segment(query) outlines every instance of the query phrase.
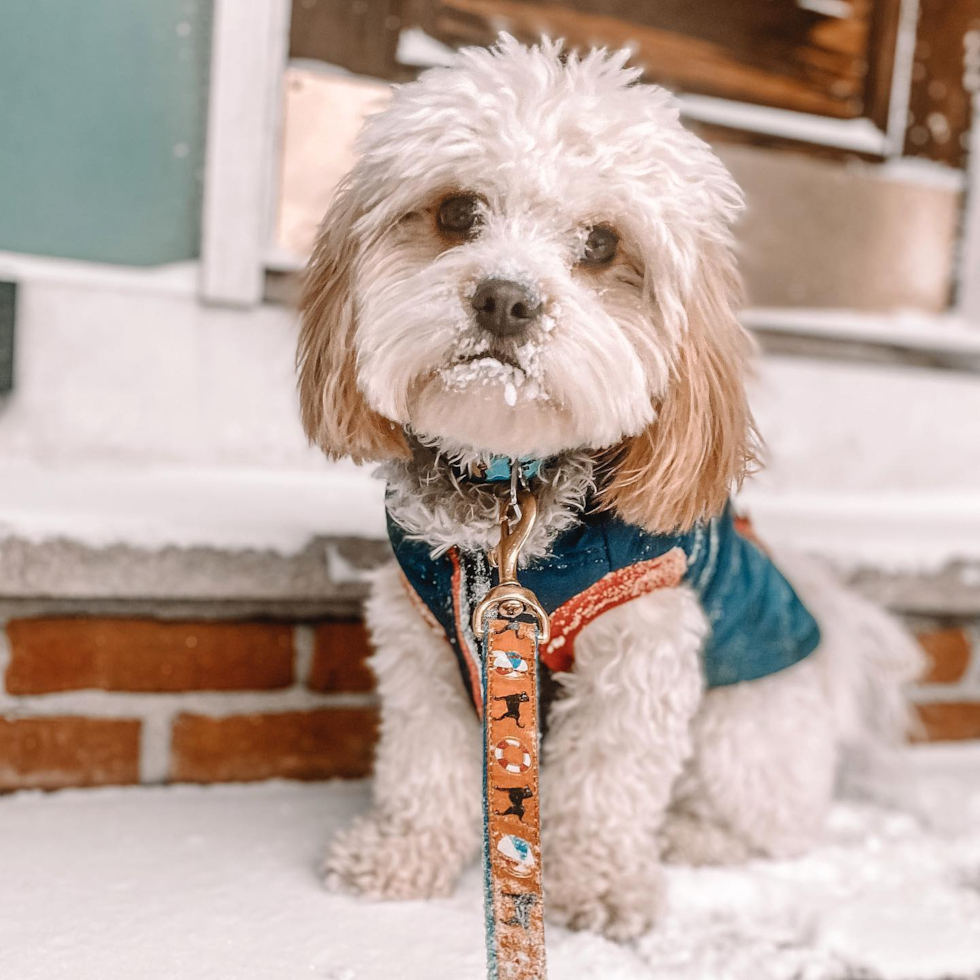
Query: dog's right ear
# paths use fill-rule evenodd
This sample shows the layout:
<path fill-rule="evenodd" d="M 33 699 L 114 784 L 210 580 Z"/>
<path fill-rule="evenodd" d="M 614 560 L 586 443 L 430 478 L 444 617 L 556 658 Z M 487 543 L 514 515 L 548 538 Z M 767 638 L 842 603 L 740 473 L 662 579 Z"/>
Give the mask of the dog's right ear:
<path fill-rule="evenodd" d="M 300 305 L 302 319 L 297 358 L 302 421 L 308 438 L 332 458 L 349 456 L 356 462 L 384 460 L 409 455 L 402 427 L 371 409 L 358 387 L 355 338 L 357 309 L 352 286 L 353 271 L 360 247 L 354 227 L 360 211 L 354 190 L 348 183 L 339 190 L 324 220 L 307 269 Z"/>
<path fill-rule="evenodd" d="M 732 491 L 758 462 L 759 442 L 744 385 L 755 344 L 737 319 L 742 290 L 730 246 L 703 245 L 699 268 L 687 302 L 689 321 L 668 390 L 657 405 L 657 417 L 645 430 L 611 450 L 606 461 L 612 475 L 600 493 L 601 508 L 615 511 L 622 519 L 659 535 L 688 531 L 697 521 L 708 520 L 721 512 Z"/>

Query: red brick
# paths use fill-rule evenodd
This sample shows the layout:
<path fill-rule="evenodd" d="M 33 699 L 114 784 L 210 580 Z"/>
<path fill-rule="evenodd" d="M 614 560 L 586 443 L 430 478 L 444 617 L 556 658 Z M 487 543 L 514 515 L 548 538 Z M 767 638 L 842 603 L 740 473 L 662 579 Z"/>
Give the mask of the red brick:
<path fill-rule="evenodd" d="M 87 786 L 136 783 L 139 777 L 140 722 L 136 720 L 96 719 L 77 717 L 46 717 L 40 718 L 0 719 L 0 790 L 28 788 L 54 789 L 72 786 Z"/>
<path fill-rule="evenodd" d="M 980 739 L 980 702 L 935 702 L 916 705 L 924 730 L 924 739 L 931 741 Z"/>
<path fill-rule="evenodd" d="M 86 688 L 138 692 L 167 692 L 191 690 L 247 690 L 280 688 L 293 683 L 292 627 L 280 624 L 211 622 L 163 622 L 145 619 L 55 618 L 10 620 L 7 628 L 12 654 L 6 674 L 7 691 L 14 694 L 35 694 Z"/>
<path fill-rule="evenodd" d="M 971 648 L 969 638 L 962 628 L 947 628 L 917 633 L 919 642 L 927 653 L 929 664 L 921 682 L 927 683 L 955 683 L 963 677 L 970 662 Z"/>
<path fill-rule="evenodd" d="M 377 712 L 364 708 L 338 708 L 311 711 L 248 715 L 219 718 L 188 714 L 181 715 L 175 720 L 172 736 L 171 779 L 198 782 L 225 781 L 248 781 L 276 777 L 307 779 L 364 776 L 370 769 L 377 730 Z"/>
<path fill-rule="evenodd" d="M 314 654 L 308 684 L 313 690 L 355 692 L 368 691 L 374 688 L 374 677 L 367 665 L 366 660 L 371 651 L 366 629 L 362 621 L 329 621 L 318 625 L 314 632 Z"/>

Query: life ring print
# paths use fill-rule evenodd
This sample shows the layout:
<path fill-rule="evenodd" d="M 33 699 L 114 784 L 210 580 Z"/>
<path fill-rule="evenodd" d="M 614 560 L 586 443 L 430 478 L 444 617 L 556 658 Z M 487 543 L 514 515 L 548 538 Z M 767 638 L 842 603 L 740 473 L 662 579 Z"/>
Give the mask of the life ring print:
<path fill-rule="evenodd" d="M 531 765 L 531 755 L 520 739 L 513 737 L 507 737 L 498 742 L 494 750 L 494 757 L 498 764 L 507 772 L 513 774 L 521 774 L 527 771 Z"/>
<path fill-rule="evenodd" d="M 496 673 L 508 679 L 516 679 L 527 673 L 529 668 L 525 659 L 515 652 L 494 651 L 493 668 Z"/>

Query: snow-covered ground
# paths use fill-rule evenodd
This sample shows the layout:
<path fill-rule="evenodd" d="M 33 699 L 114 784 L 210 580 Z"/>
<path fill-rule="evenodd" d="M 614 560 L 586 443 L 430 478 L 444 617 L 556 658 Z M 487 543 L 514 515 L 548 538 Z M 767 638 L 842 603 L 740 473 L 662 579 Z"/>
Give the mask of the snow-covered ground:
<path fill-rule="evenodd" d="M 368 800 L 366 783 L 299 784 L 274 783 L 245 786 L 142 788 L 19 794 L 0 799 L 0 976 L 8 980 L 418 980 L 476 980 L 484 975 L 480 891 L 475 868 L 451 899 L 426 903 L 376 904 L 324 893 L 312 870 L 325 840 Z M 835 807 L 824 846 L 799 861 L 758 863 L 735 869 L 671 869 L 672 908 L 655 931 L 635 944 L 617 945 L 598 937 L 549 929 L 550 980 L 870 980 L 965 980 L 980 977 L 980 745 L 914 748 L 901 787 L 901 810 L 848 801 Z"/>

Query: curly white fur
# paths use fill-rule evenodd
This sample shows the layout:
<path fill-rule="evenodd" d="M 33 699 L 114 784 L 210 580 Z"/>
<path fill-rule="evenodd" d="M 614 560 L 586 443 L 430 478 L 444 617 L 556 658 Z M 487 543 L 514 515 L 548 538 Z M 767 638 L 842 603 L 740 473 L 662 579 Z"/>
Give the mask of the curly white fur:
<path fill-rule="evenodd" d="M 441 451 L 414 441 L 411 460 L 394 460 L 385 464 L 378 473 L 387 480 L 387 507 L 398 524 L 412 537 L 430 544 L 435 556 L 455 546 L 468 551 L 490 551 L 499 539 L 500 505 L 499 489 L 478 481 L 467 480 L 459 475 L 464 463 L 481 460 L 479 456 Z M 571 452 L 545 462 L 535 481 L 538 518 L 522 550 L 521 563 L 545 555 L 554 539 L 578 520 L 589 493 L 595 489 L 593 458 L 587 453 Z"/>
<path fill-rule="evenodd" d="M 461 685 L 455 659 L 445 639 L 436 635 L 418 615 L 393 565 L 376 572 L 367 617 L 376 652 L 371 662 L 384 708 L 374 770 L 374 808 L 335 840 L 323 868 L 327 882 L 374 898 L 416 898 L 448 893 L 454 886 L 459 873 L 479 848 L 482 781 L 480 728 Z"/>
<path fill-rule="evenodd" d="M 559 676 L 564 696 L 555 703 L 545 744 L 542 795 L 543 846 L 547 896 L 552 914 L 568 926 L 601 931 L 612 938 L 630 938 L 648 929 L 661 907 L 662 879 L 657 835 L 669 806 L 672 786 L 691 753 L 691 723 L 703 695 L 698 653 L 708 626 L 693 591 L 683 587 L 657 592 L 610 611 L 590 624 L 578 638 L 574 672 Z"/>
<path fill-rule="evenodd" d="M 389 108 L 370 119 L 359 141 L 360 158 L 326 218 L 307 279 L 299 355 L 303 416 L 308 435 L 330 454 L 385 461 L 392 508 L 401 524 L 437 549 L 492 545 L 497 500 L 478 486 L 461 484 L 451 467 L 495 454 L 552 456 L 539 487 L 541 523 L 528 553 L 542 554 L 557 533 L 579 517 L 586 498 L 654 531 L 681 529 L 718 511 L 753 459 L 753 429 L 743 384 L 751 344 L 737 321 L 738 289 L 729 226 L 740 206 L 740 191 L 707 146 L 681 127 L 675 102 L 661 89 L 639 85 L 625 53 L 563 58 L 553 42 L 527 49 L 506 36 L 495 49 L 463 51 L 455 68 L 434 70 L 396 91 Z M 843 743 L 878 741 L 902 728 L 900 685 L 919 668 L 914 646 L 894 624 L 819 572 L 799 567 L 799 589 L 822 625 L 824 642 L 810 659 L 765 679 L 704 693 L 698 653 L 709 624 L 687 588 L 660 591 L 605 613 L 581 632 L 574 671 L 559 678 L 564 696 L 554 704 L 542 778 L 546 889 L 550 912 L 567 924 L 626 939 L 650 927 L 660 903 L 661 858 L 700 862 L 797 853 L 820 833 Z M 325 868 L 329 882 L 378 898 L 420 897 L 446 892 L 479 845 L 480 738 L 449 644 L 423 621 L 392 569 L 379 574 L 368 608 L 382 708 L 373 810 L 333 843 Z M 469 303 L 478 282 L 495 277 L 517 281 L 542 305 L 542 317 L 519 339 L 487 338 Z M 480 198 L 481 225 L 468 239 L 446 240 L 435 221 L 441 200 L 464 191 Z M 587 231 L 598 224 L 616 229 L 620 251 L 601 269 L 582 263 Z M 872 704 L 887 705 L 874 732 L 866 722 Z"/>

